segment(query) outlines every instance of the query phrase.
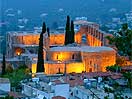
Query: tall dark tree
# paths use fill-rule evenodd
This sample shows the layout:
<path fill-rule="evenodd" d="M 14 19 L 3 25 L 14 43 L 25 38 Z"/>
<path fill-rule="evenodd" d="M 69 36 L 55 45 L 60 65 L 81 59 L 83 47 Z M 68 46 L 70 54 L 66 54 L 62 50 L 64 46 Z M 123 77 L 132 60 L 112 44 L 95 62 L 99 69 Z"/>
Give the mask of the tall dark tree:
<path fill-rule="evenodd" d="M 42 31 L 40 35 L 39 42 L 38 55 L 37 68 L 37 72 L 44 72 L 45 70 L 44 65 L 44 61 L 43 48 L 43 34 L 46 33 L 46 26 L 45 21 L 43 24 Z"/>
<path fill-rule="evenodd" d="M 70 43 L 69 41 L 70 35 L 70 18 L 71 17 L 67 16 L 67 19 L 65 31 L 65 40 L 64 44 L 66 45 Z"/>
<path fill-rule="evenodd" d="M 50 37 L 50 30 L 51 29 L 47 28 L 48 37 Z"/>
<path fill-rule="evenodd" d="M 6 64 L 5 57 L 5 53 L 3 53 L 3 57 L 2 66 L 2 74 L 3 76 L 6 72 Z"/>
<path fill-rule="evenodd" d="M 74 34 L 75 36 L 74 27 L 74 23 L 72 19 L 71 24 L 71 33 L 70 40 L 71 38 L 70 42 L 71 41 L 70 43 L 74 43 L 75 41 Z"/>

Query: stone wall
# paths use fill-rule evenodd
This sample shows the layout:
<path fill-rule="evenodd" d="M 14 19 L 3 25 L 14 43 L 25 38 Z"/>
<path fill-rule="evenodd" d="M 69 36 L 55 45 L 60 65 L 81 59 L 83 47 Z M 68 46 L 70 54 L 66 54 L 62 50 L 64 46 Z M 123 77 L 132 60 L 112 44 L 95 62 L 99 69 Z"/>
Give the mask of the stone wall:
<path fill-rule="evenodd" d="M 86 72 L 90 72 L 103 71 L 103 72 L 106 71 L 106 67 L 109 66 L 114 65 L 116 62 L 116 52 L 114 51 L 105 51 L 101 52 L 91 52 L 87 53 L 89 52 L 82 53 L 83 57 L 82 55 L 83 59 L 83 63 L 85 64 L 86 68 Z"/>

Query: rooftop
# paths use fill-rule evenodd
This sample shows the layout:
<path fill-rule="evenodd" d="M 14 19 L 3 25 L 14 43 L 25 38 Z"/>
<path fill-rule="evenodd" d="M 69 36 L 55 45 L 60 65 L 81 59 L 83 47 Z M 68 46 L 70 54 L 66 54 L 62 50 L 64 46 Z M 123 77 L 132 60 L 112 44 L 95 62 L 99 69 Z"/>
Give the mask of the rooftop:
<path fill-rule="evenodd" d="M 100 47 L 96 47 L 84 46 L 78 47 L 80 46 L 76 46 L 70 47 L 72 46 L 68 47 L 70 46 L 64 46 L 60 47 L 53 47 L 49 50 L 52 51 L 76 51 L 89 52 L 95 52 L 108 51 L 113 51 L 115 50 L 109 47 L 102 46 Z"/>
<path fill-rule="evenodd" d="M 104 97 L 107 96 L 108 94 L 104 92 L 104 90 L 103 89 L 90 88 L 90 89 L 85 88 L 84 86 L 77 86 L 76 88 L 81 89 L 84 93 L 90 94 L 91 96 L 93 96 L 93 92 L 96 95 L 96 98 L 100 98 L 100 99 L 103 99 Z M 111 99 L 113 98 L 113 95 L 112 94 L 109 94 L 109 97 Z M 111 97 L 111 98 L 110 97 Z"/>
<path fill-rule="evenodd" d="M 7 33 L 10 34 L 14 36 L 19 36 L 28 35 L 32 35 L 30 34 L 35 35 L 41 34 L 40 33 L 33 31 L 12 31 Z"/>
<path fill-rule="evenodd" d="M 17 98 L 21 98 L 26 97 L 26 96 L 20 93 L 16 92 L 9 92 L 9 96 L 12 96 L 16 99 Z"/>
<path fill-rule="evenodd" d="M 95 24 L 94 22 L 89 22 L 86 20 L 78 20 L 74 21 L 75 26 L 76 24 L 79 25 L 77 24 L 81 25 L 84 25 Z"/>
<path fill-rule="evenodd" d="M 13 44 L 14 47 L 19 47 L 23 48 L 28 47 L 37 47 L 39 45 L 35 44 L 30 45 L 20 44 Z"/>
<path fill-rule="evenodd" d="M 10 83 L 9 79 L 7 78 L 0 78 L 0 84 L 5 83 Z"/>
<path fill-rule="evenodd" d="M 83 85 L 83 80 L 84 78 L 89 79 L 91 79 L 95 77 L 110 77 L 114 79 L 118 79 L 122 77 L 123 76 L 119 73 L 104 72 L 90 72 L 86 73 L 75 73 L 67 74 L 67 76 L 62 78 L 65 82 L 70 84 L 71 87 L 79 85 Z"/>
<path fill-rule="evenodd" d="M 50 51 L 80 51 L 82 50 L 78 47 L 73 47 L 64 46 L 60 47 L 54 47 L 50 48 Z"/>
<path fill-rule="evenodd" d="M 37 81 L 39 82 L 31 81 L 24 82 L 21 84 L 25 85 L 30 86 L 37 89 L 41 91 L 43 91 L 47 93 L 53 93 L 53 88 L 52 90 L 51 85 L 54 85 L 52 86 L 62 84 L 68 84 L 66 83 L 65 83 L 59 80 L 54 80 L 50 82 L 50 81 L 47 82 L 43 80 L 44 81 Z"/>
<path fill-rule="evenodd" d="M 103 46 L 99 47 L 94 47 L 86 46 L 82 46 L 81 48 L 82 52 L 95 52 L 108 51 L 114 51 L 112 48 Z"/>
<path fill-rule="evenodd" d="M 59 96 L 54 96 L 56 97 L 52 97 L 52 99 L 67 99 L 65 97 Z"/>

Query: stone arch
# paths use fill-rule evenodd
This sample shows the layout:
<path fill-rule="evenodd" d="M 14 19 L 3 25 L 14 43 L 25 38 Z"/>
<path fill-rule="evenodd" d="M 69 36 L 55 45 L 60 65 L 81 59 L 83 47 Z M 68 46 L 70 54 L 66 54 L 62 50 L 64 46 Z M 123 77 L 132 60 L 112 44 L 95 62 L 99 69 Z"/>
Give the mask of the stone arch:
<path fill-rule="evenodd" d="M 83 27 L 81 27 L 80 32 L 79 30 L 76 34 L 76 39 L 75 39 L 78 44 L 83 44 L 91 46 L 102 46 L 102 41 L 100 39 L 100 34 L 98 33 L 101 33 L 97 30 L 91 27 L 85 26 Z M 83 42 L 84 39 L 85 42 Z"/>

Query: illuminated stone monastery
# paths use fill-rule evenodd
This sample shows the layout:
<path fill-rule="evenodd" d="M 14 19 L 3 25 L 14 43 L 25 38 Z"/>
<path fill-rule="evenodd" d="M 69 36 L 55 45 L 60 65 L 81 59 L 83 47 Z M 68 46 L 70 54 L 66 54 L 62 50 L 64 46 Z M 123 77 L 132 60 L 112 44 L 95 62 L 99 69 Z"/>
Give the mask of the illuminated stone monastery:
<path fill-rule="evenodd" d="M 106 66 L 114 65 L 115 64 L 116 56 L 116 51 L 109 47 L 105 47 L 109 44 L 105 37 L 110 34 L 107 34 L 99 30 L 99 26 L 98 25 L 94 23 L 90 23 L 86 21 L 75 21 L 75 27 L 79 27 L 79 29 L 75 34 L 75 43 L 64 46 L 65 37 L 65 33 L 50 33 L 50 38 L 45 32 L 44 37 L 44 63 L 45 73 L 47 74 L 66 73 L 71 73 L 73 72 L 80 73 L 84 71 L 89 72 L 105 71 Z M 30 58 L 32 62 L 30 67 L 32 68 L 32 73 L 36 73 L 37 55 L 37 50 L 39 39 L 39 33 L 15 33 L 10 32 L 7 36 L 7 48 L 8 46 L 7 55 L 9 57 L 14 57 L 26 55 Z M 32 57 L 30 57 L 31 54 L 35 54 L 36 56 Z"/>

